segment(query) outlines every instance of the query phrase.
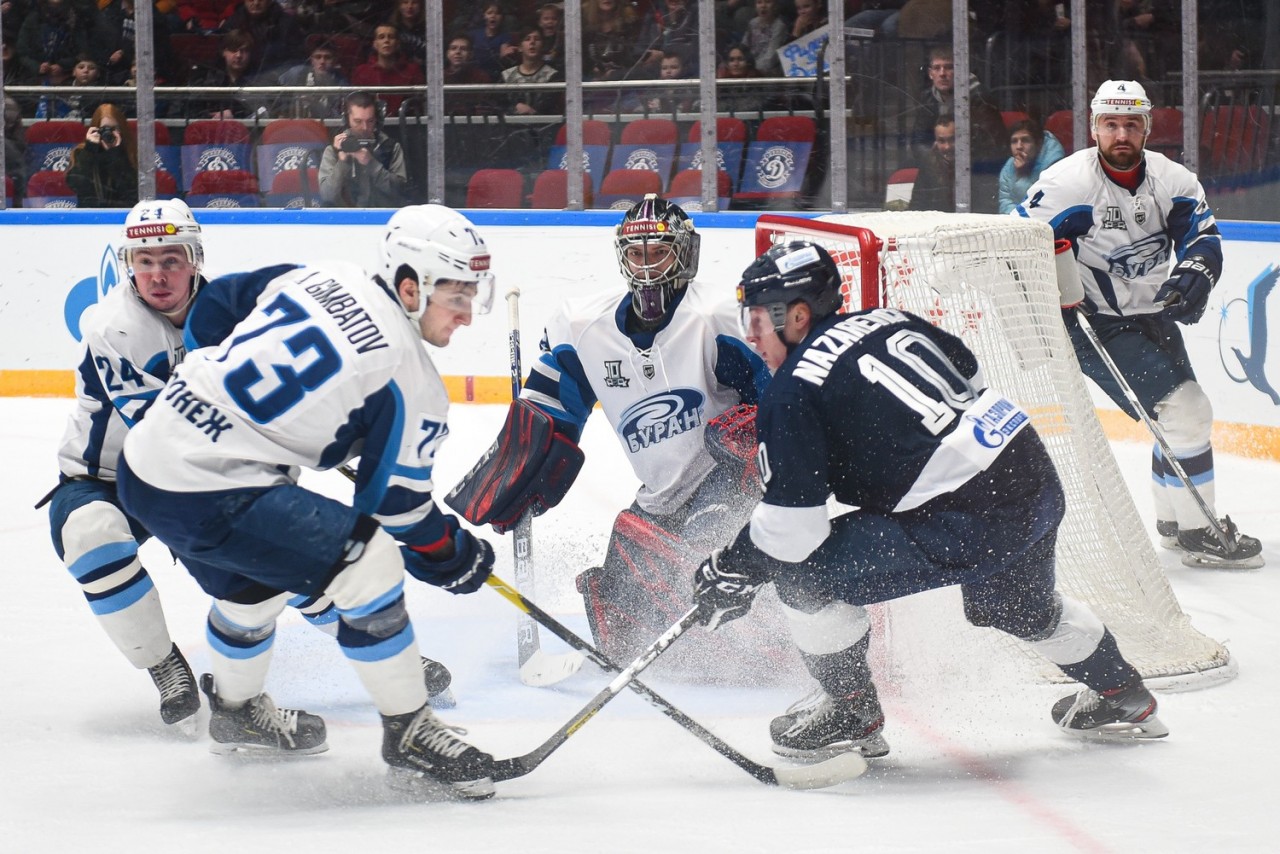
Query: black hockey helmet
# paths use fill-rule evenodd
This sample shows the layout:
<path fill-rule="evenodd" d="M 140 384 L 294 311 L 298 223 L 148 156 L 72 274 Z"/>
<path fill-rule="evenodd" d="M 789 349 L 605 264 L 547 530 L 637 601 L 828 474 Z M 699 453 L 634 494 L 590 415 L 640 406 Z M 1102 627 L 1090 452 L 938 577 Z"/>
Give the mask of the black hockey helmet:
<path fill-rule="evenodd" d="M 839 269 L 826 249 L 811 241 L 796 240 L 774 245 L 754 261 L 743 273 L 737 289 L 737 299 L 743 313 L 743 327 L 748 329 L 747 316 L 751 307 L 766 307 L 776 331 L 780 332 L 785 324 L 786 310 L 791 303 L 801 299 L 807 304 L 816 322 L 838 311 L 842 305 L 841 288 L 842 279 Z"/>
<path fill-rule="evenodd" d="M 664 316 L 675 290 L 684 286 L 697 275 L 700 251 L 700 237 L 695 231 L 692 221 L 679 206 L 648 193 L 644 198 L 629 209 L 616 229 L 615 248 L 620 270 L 632 293 L 633 306 L 637 315 L 644 321 L 656 322 Z M 666 248 L 660 257 L 652 256 L 650 248 L 655 245 Z M 645 250 L 630 257 L 628 251 L 637 246 Z"/>

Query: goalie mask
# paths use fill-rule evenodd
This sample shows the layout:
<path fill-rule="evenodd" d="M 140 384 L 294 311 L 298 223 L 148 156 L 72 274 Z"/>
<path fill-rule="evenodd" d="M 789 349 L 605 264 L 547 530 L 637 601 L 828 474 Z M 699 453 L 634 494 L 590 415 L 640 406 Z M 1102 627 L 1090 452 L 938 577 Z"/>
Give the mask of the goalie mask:
<path fill-rule="evenodd" d="M 1143 86 L 1136 81 L 1108 80 L 1100 85 L 1096 91 L 1090 105 L 1091 128 L 1096 132 L 1099 117 L 1110 115 L 1136 115 L 1143 118 L 1147 132 L 1150 133 L 1152 104 Z"/>
<path fill-rule="evenodd" d="M 696 276 L 698 270 L 700 239 L 690 219 L 679 206 L 659 198 L 654 194 L 649 194 L 628 210 L 616 230 L 615 247 L 620 269 L 632 294 L 632 305 L 637 316 L 646 323 L 656 323 L 664 317 L 676 290 L 683 287 Z"/>
<path fill-rule="evenodd" d="M 466 303 L 452 308 L 469 308 L 473 313 L 483 314 L 488 312 L 492 304 L 495 283 L 490 268 L 490 253 L 486 243 L 466 217 L 443 205 L 427 204 L 402 208 L 390 217 L 381 251 L 381 277 L 394 291 L 405 276 L 417 280 L 419 287 L 418 309 L 406 312 L 416 323 L 431 300 L 439 281 L 450 280 L 475 286 L 464 290 L 464 294 L 454 298 Z"/>
<path fill-rule="evenodd" d="M 183 248 L 193 269 L 189 298 L 181 308 L 172 313 L 185 309 L 195 297 L 199 284 L 204 258 L 201 229 L 187 204 L 179 199 L 139 201 L 126 216 L 118 258 L 125 268 L 131 286 L 137 295 L 137 286 L 134 269 L 134 254 L 137 250 L 177 246 Z"/>
<path fill-rule="evenodd" d="M 754 261 L 743 273 L 737 289 L 737 298 L 741 311 L 741 323 L 745 334 L 754 337 L 751 319 L 751 307 L 764 307 L 775 330 L 780 336 L 785 325 L 787 306 L 800 299 L 808 305 L 815 323 L 839 310 L 842 305 L 841 289 L 842 279 L 839 269 L 825 248 L 808 241 L 793 241 L 773 246 Z"/>

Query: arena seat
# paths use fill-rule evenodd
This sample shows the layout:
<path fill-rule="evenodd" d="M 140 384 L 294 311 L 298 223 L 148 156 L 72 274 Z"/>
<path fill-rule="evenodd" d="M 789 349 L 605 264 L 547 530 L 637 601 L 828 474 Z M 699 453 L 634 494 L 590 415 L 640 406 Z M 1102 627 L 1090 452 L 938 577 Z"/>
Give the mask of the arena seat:
<path fill-rule="evenodd" d="M 598 190 L 601 181 L 608 168 L 608 157 L 612 139 L 610 124 L 600 120 L 588 119 L 583 121 L 583 144 L 584 168 L 591 177 L 593 191 Z M 567 168 L 567 125 L 561 125 L 555 138 L 555 143 L 549 150 L 547 164 L 548 169 L 554 170 Z"/>
<path fill-rule="evenodd" d="M 658 173 L 648 169 L 615 169 L 606 174 L 601 184 L 601 188 L 595 199 L 593 206 L 597 208 L 626 210 L 650 193 L 658 194 L 662 193 L 662 181 Z"/>
<path fill-rule="evenodd" d="M 28 208 L 71 208 L 78 207 L 77 196 L 67 183 L 65 170 L 41 170 L 34 173 L 28 178 L 22 206 Z"/>
<path fill-rule="evenodd" d="M 613 147 L 609 163 L 610 173 L 617 170 L 647 170 L 655 172 L 660 180 L 660 188 L 656 192 L 661 192 L 671 175 L 678 141 L 678 127 L 672 119 L 651 118 L 633 120 L 623 126 L 619 142 Z M 603 183 L 597 192 L 604 195 Z"/>
<path fill-rule="evenodd" d="M 291 209 L 321 206 L 318 184 L 318 167 L 310 166 L 304 170 L 296 167 L 275 174 L 264 202 L 264 206 Z"/>
<path fill-rule="evenodd" d="M 686 169 L 678 172 L 672 178 L 665 198 L 690 212 L 702 211 L 702 169 Z M 718 169 L 717 176 L 717 211 L 723 211 L 729 208 L 732 192 L 732 182 L 728 172 Z"/>
<path fill-rule="evenodd" d="M 479 169 L 468 179 L 466 208 L 521 208 L 524 202 L 524 175 L 516 169 Z"/>
<path fill-rule="evenodd" d="M 323 123 L 316 119 L 303 118 L 299 119 L 276 119 L 265 125 L 255 150 L 257 173 L 261 185 L 271 187 L 277 175 L 297 168 L 305 160 L 308 165 L 318 167 L 323 151 L 329 144 L 329 134 Z"/>
<path fill-rule="evenodd" d="M 743 202 L 756 206 L 794 201 L 800 196 L 816 135 L 816 122 L 807 116 L 781 116 L 766 118 L 758 128 L 754 140 L 747 146 L 740 189 L 733 197 L 735 202 Z"/>
<path fill-rule="evenodd" d="M 1074 149 L 1074 114 L 1072 110 L 1059 110 L 1050 114 L 1045 121 L 1044 130 L 1053 134 L 1062 145 L 1066 154 L 1071 154 Z"/>
<path fill-rule="evenodd" d="M 200 171 L 194 177 L 185 201 L 192 207 L 259 207 L 258 195 L 259 187 L 256 177 L 250 171 L 239 169 Z"/>
<path fill-rule="evenodd" d="M 50 170 L 64 171 L 70 167 L 70 151 L 86 139 L 87 126 L 78 121 L 66 120 L 36 121 L 28 126 L 25 133 L 26 145 L 25 162 L 27 175 L 33 175 L 39 171 Z"/>
<path fill-rule="evenodd" d="M 530 207 L 537 209 L 564 209 L 567 205 L 567 171 L 560 169 L 549 169 L 540 173 L 535 179 L 530 199 Z M 583 183 L 584 208 L 591 208 L 593 200 L 593 193 L 589 176 L 583 174 Z"/>
<path fill-rule="evenodd" d="M 913 190 L 919 171 L 917 167 L 904 167 L 893 172 L 886 183 L 885 210 L 908 210 Z"/>
<path fill-rule="evenodd" d="M 185 127 L 181 149 L 181 176 L 184 190 L 191 192 L 196 174 L 206 171 L 247 170 L 251 168 L 251 149 L 249 129 L 239 121 L 206 119 L 192 121 Z"/>
<path fill-rule="evenodd" d="M 748 138 L 747 127 L 743 120 L 732 117 L 722 117 L 716 119 L 717 147 L 717 167 L 729 175 L 732 188 L 736 188 L 739 180 L 745 144 Z M 677 170 L 700 169 L 702 165 L 701 138 L 701 121 L 694 121 L 689 130 L 685 144 L 681 148 L 677 163 Z"/>

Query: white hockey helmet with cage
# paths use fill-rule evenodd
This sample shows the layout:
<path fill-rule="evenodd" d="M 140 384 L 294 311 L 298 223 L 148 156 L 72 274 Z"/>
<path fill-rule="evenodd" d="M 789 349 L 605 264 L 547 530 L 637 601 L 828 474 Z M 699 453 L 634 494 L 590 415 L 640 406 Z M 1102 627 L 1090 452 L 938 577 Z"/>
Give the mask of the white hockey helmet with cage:
<path fill-rule="evenodd" d="M 204 264 L 204 254 L 201 229 L 188 205 L 180 199 L 159 199 L 138 202 L 130 211 L 126 218 L 123 230 L 123 240 L 118 252 L 119 261 L 126 267 L 131 283 L 133 279 L 133 252 L 139 249 L 178 245 L 184 248 L 190 262 L 195 269 L 197 280 Z"/>
<path fill-rule="evenodd" d="M 1136 115 L 1142 117 L 1148 133 L 1150 129 L 1152 104 L 1143 86 L 1136 81 L 1116 80 L 1107 80 L 1098 87 L 1090 104 L 1091 126 L 1096 132 L 1098 117 L 1108 115 Z"/>
<path fill-rule="evenodd" d="M 404 207 L 390 217 L 380 253 L 382 278 L 393 290 L 406 275 L 419 282 L 418 310 L 405 312 L 415 321 L 420 317 L 440 281 L 451 280 L 475 285 L 476 291 L 469 299 L 473 313 L 486 314 L 492 305 L 495 281 L 490 268 L 490 253 L 486 243 L 467 218 L 450 208 L 436 203 Z"/>
<path fill-rule="evenodd" d="M 687 214 L 677 205 L 648 193 L 644 198 L 629 209 L 616 229 L 615 248 L 620 270 L 632 292 L 633 308 L 643 321 L 656 322 L 664 316 L 674 291 L 683 287 L 697 275 L 700 252 L 700 238 Z M 648 248 L 656 244 L 667 249 L 666 253 L 651 253 Z M 641 246 L 646 250 L 640 253 L 628 253 L 630 247 Z"/>

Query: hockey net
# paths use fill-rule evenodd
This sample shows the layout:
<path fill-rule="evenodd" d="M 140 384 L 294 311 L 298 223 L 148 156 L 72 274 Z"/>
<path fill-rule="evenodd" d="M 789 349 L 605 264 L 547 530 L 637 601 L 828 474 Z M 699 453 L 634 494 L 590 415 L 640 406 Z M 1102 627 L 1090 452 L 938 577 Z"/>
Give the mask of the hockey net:
<path fill-rule="evenodd" d="M 1067 495 L 1067 513 L 1059 532 L 1057 572 L 1061 590 L 1091 605 L 1115 635 L 1124 654 L 1154 686 L 1169 690 L 1199 688 L 1232 678 L 1236 668 L 1225 647 L 1196 630 L 1177 602 L 1112 454 L 1062 322 L 1049 226 L 1042 223 L 1005 216 L 924 212 L 887 212 L 831 216 L 810 220 L 774 215 L 762 215 L 756 227 L 756 254 L 778 241 L 803 238 L 828 248 L 842 272 L 845 311 L 881 305 L 910 311 L 959 336 L 979 358 L 988 383 L 1024 406 L 1053 457 Z M 963 619 L 956 589 L 943 596 L 910 597 L 875 610 L 875 623 L 885 642 L 877 660 L 885 675 L 920 679 L 920 666 L 937 668 L 942 651 L 931 647 L 967 647 L 972 658 L 999 633 L 971 627 Z M 1048 679 L 1065 679 L 1055 666 L 1037 664 Z M 995 642 L 1015 647 L 1040 663 L 1028 647 L 1008 639 Z"/>

